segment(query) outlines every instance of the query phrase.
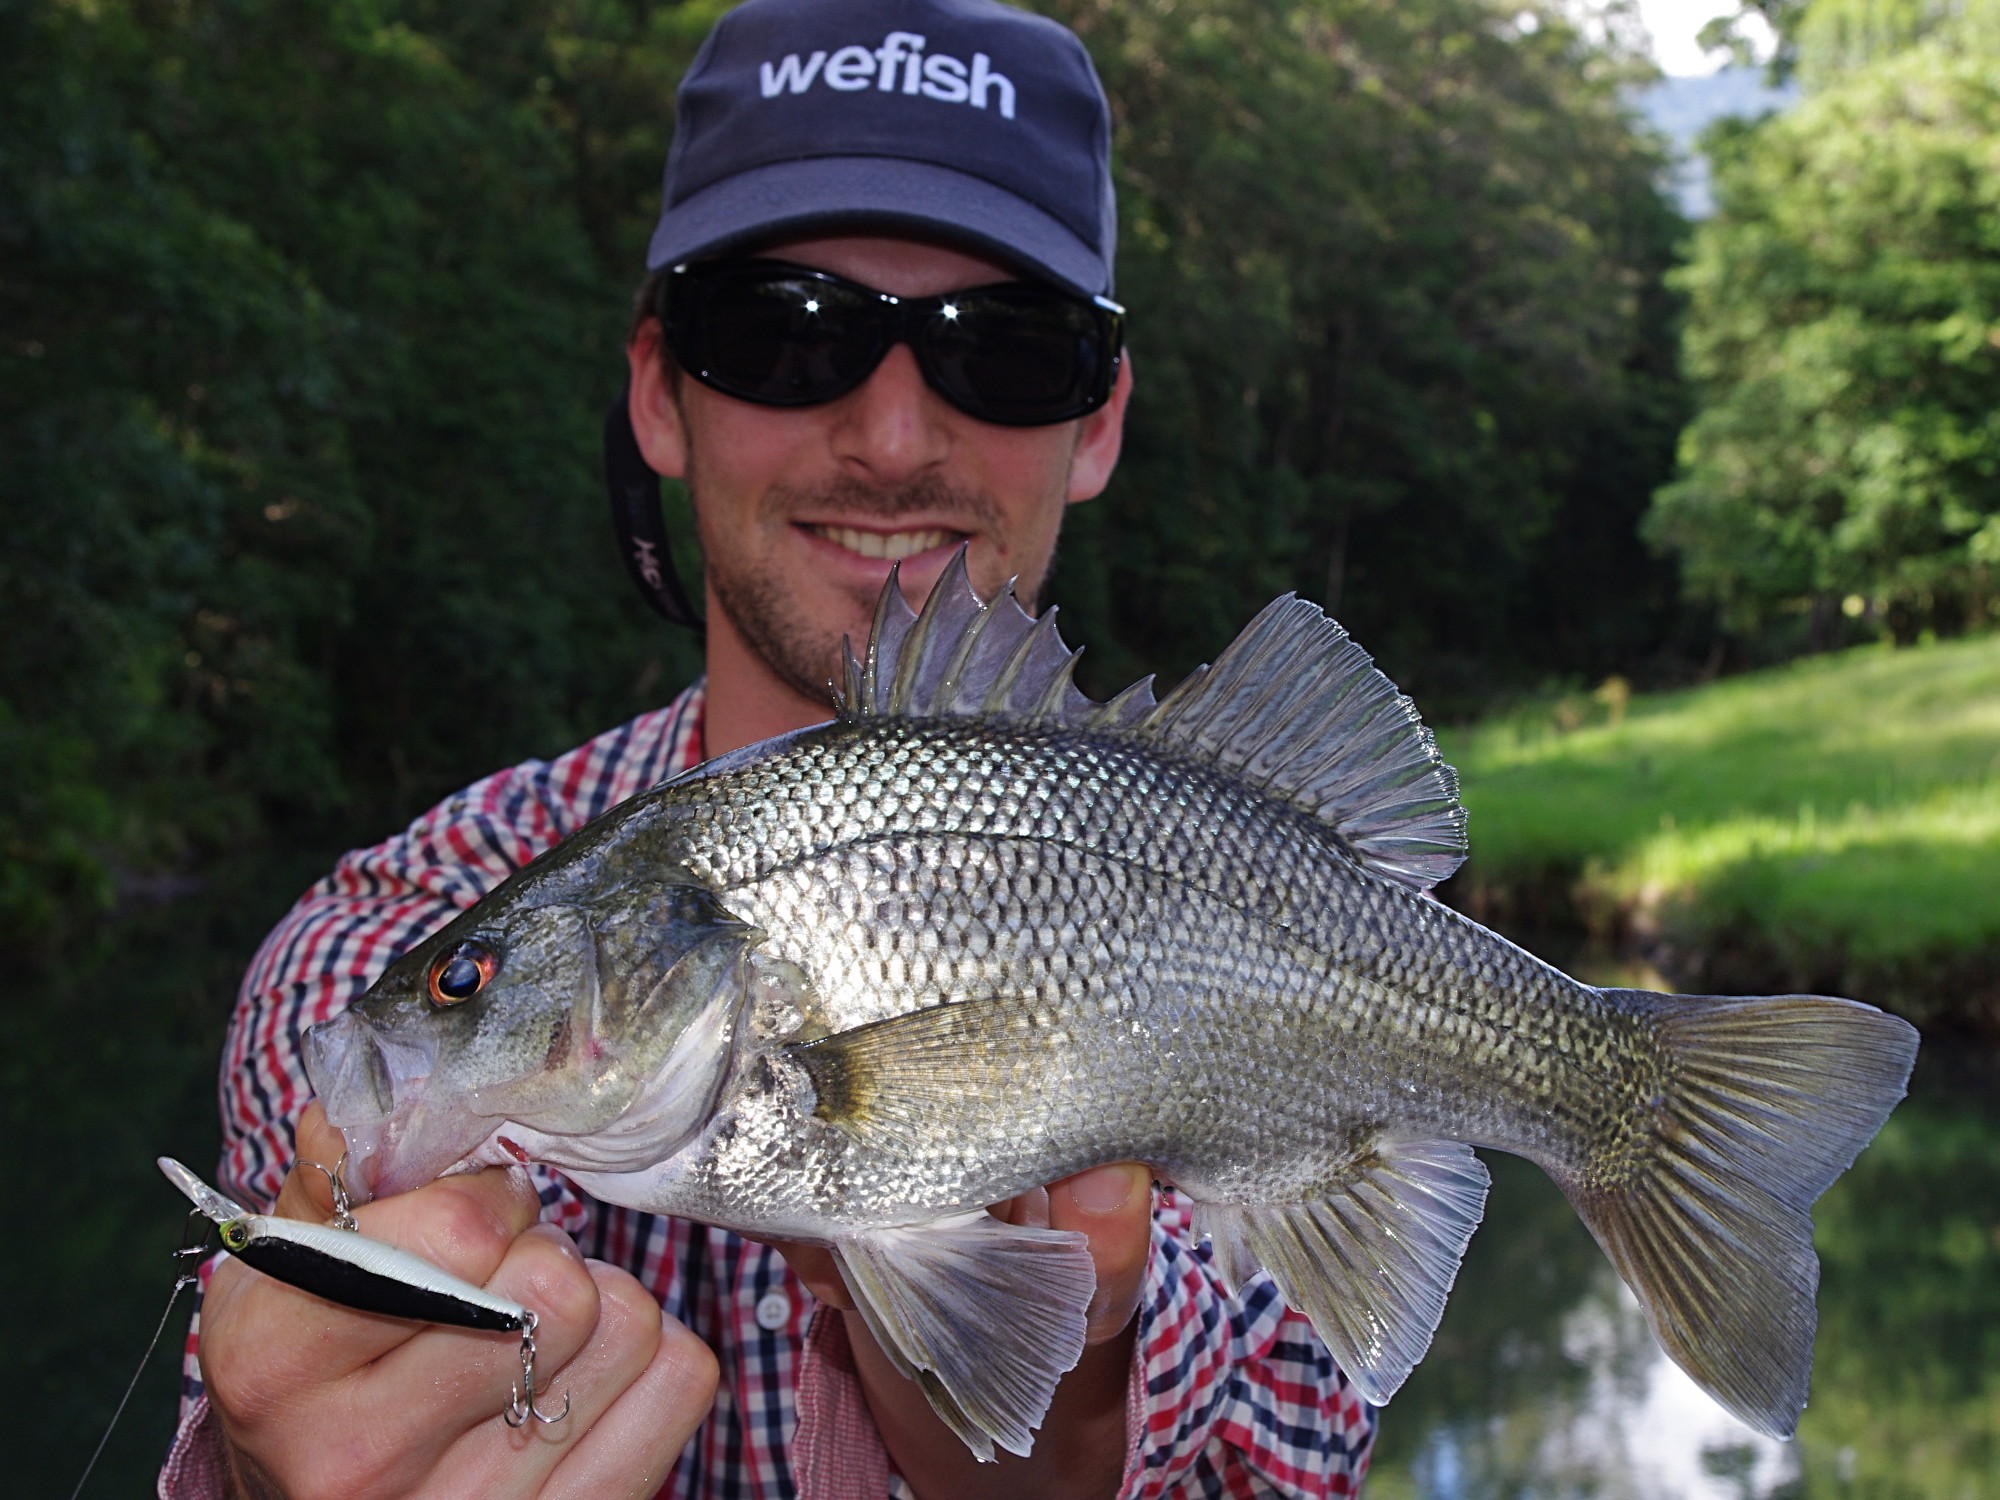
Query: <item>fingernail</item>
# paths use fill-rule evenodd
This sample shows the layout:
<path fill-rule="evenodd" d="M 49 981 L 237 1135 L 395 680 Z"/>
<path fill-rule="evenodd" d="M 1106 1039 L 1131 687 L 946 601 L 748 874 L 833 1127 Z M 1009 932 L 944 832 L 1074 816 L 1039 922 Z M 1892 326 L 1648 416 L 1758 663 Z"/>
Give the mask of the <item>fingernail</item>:
<path fill-rule="evenodd" d="M 584 1258 L 572 1237 L 558 1226 L 544 1221 L 538 1221 L 524 1233 L 548 1240 L 561 1249 L 566 1257 L 580 1263 Z"/>
<path fill-rule="evenodd" d="M 1073 1202 L 1083 1212 L 1099 1215 L 1109 1215 L 1123 1210 L 1131 1200 L 1135 1187 L 1141 1182 L 1143 1175 L 1139 1169 L 1123 1165 L 1098 1168 L 1073 1177 L 1065 1184 Z"/>

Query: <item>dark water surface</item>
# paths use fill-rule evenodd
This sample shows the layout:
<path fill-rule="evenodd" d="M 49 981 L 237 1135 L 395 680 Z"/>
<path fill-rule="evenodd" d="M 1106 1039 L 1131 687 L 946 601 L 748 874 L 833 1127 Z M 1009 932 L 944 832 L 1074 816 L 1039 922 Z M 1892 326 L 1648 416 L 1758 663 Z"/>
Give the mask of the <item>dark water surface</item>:
<path fill-rule="evenodd" d="M 8 1346 L 0 1361 L 0 1397 L 14 1427 L 5 1494 L 62 1499 L 73 1489 L 166 1304 L 186 1217 L 185 1204 L 153 1165 L 159 1154 L 179 1156 L 206 1172 L 219 1151 L 215 1069 L 237 981 L 261 937 L 308 883 L 332 864 L 326 854 L 304 854 L 220 871 L 202 891 L 131 913 L 89 958 L 55 973 L 0 964 L 0 1100 L 4 1100 L 8 1207 L 0 1243 L 0 1282 L 10 1302 L 3 1320 Z M 174 1426 L 180 1348 L 189 1324 L 185 1296 L 84 1493 L 85 1497 L 148 1496 Z"/>
<path fill-rule="evenodd" d="M 1724 1413 L 1662 1354 L 1633 1300 L 1555 1186 L 1530 1163 L 1483 1151 L 1494 1178 L 1485 1220 L 1472 1242 L 1432 1350 L 1385 1413 L 1369 1500 L 1983 1500 L 2000 1496 L 2000 1054 L 1955 1037 L 1926 1036 L 1909 1094 L 1871 1146 L 1815 1206 L 1815 1241 L 1822 1266 L 1812 1396 L 1794 1443 L 1763 1437 Z M 1656 973 L 1591 956 L 1562 934 L 1523 934 L 1531 948 L 1593 983 L 1670 988 Z"/>
<path fill-rule="evenodd" d="M 1814 1215 L 1822 1267 L 1812 1398 L 1794 1444 L 1765 1439 L 1723 1413 L 1659 1353 L 1633 1301 L 1555 1188 L 1530 1164 L 1490 1154 L 1495 1187 L 1432 1351 L 1385 1414 L 1372 1500 L 1418 1495 L 1428 1500 L 1810 1500 L 1832 1497 L 1976 1500 L 2000 1495 L 2000 1112 L 1992 1064 L 1962 1069 L 1926 1060 L 1911 1093 L 1874 1144 L 1821 1201 Z"/>
<path fill-rule="evenodd" d="M 1434 1348 L 1385 1415 L 1370 1500 L 1919 1500 L 2000 1498 L 2000 1059 L 1945 1039 L 1928 1039 L 1911 1098 L 1816 1211 L 1823 1281 L 1812 1401 L 1795 1444 L 1766 1441 L 1722 1414 L 1657 1353 L 1636 1308 L 1560 1195 L 1536 1169 L 1510 1157 L 1490 1157 L 1495 1187 Z M 11 1206 L 0 1264 L 10 1302 L 0 1388 L 17 1432 L 9 1494 L 68 1496 L 165 1302 L 184 1216 L 151 1161 L 164 1152 L 206 1167 L 216 1152 L 213 1068 L 236 977 L 264 929 L 328 860 L 306 857 L 225 876 L 205 893 L 141 915 L 98 960 L 61 975 L 10 979 L 0 1001 L 0 1083 L 4 1083 Z M 170 1433 L 183 1314 L 179 1312 L 86 1496 L 144 1496 Z"/>

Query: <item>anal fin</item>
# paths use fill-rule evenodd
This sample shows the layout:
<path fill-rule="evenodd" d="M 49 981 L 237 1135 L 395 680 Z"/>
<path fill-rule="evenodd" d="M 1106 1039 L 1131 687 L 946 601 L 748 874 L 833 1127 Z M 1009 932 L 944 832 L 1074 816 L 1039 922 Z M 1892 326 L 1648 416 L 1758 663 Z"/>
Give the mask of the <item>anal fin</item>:
<path fill-rule="evenodd" d="M 1482 1215 L 1489 1176 L 1471 1148 L 1453 1141 L 1376 1142 L 1357 1156 L 1350 1173 L 1320 1200 L 1288 1204 L 1198 1204 L 1197 1224 L 1210 1235 L 1217 1268 L 1233 1288 L 1262 1266 L 1287 1303 L 1305 1314 L 1360 1394 L 1373 1405 L 1385 1405 L 1429 1347 L 1467 1244 Z"/>
<path fill-rule="evenodd" d="M 982 1213 L 929 1226 L 877 1230 L 840 1239 L 833 1248 L 848 1288 L 871 1331 L 898 1370 L 922 1388 L 940 1417 L 982 1462 L 993 1460 L 995 1447 L 1026 1457 L 1060 1378 L 1077 1364 L 1084 1348 L 1086 1317 L 1096 1280 L 1086 1235 L 1014 1226 Z"/>

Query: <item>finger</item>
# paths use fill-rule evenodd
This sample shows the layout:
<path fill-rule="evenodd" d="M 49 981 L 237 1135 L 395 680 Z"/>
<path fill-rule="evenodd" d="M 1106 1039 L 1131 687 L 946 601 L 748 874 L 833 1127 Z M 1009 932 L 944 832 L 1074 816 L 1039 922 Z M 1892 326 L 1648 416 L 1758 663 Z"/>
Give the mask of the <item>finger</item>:
<path fill-rule="evenodd" d="M 1083 1172 L 1049 1187 L 1049 1227 L 1086 1233 L 1098 1276 L 1088 1318 L 1087 1342 L 1098 1344 L 1119 1334 L 1130 1321 L 1138 1303 L 1151 1246 L 1151 1169 L 1135 1163 L 1120 1163 Z"/>
<path fill-rule="evenodd" d="M 213 1368 L 227 1405 L 242 1413 L 347 1375 L 413 1338 L 422 1325 L 346 1309 L 239 1266 L 228 1265 L 210 1291 L 216 1300 L 205 1313 L 202 1346 L 205 1372 Z M 362 1232 L 411 1252 L 474 1285 L 484 1285 L 499 1268 L 512 1244 L 539 1214 L 539 1202 L 522 1172 L 495 1169 L 441 1180 L 417 1191 L 365 1206 L 356 1212 Z M 218 1317 L 227 1337 L 210 1338 Z"/>
<path fill-rule="evenodd" d="M 793 1272 L 816 1300 L 830 1307 L 843 1311 L 852 1310 L 855 1304 L 845 1285 L 832 1252 L 824 1247 L 777 1241 L 763 1241 L 779 1251 Z"/>
<path fill-rule="evenodd" d="M 719 1373 L 715 1355 L 683 1325 L 660 1313 L 659 1336 L 649 1363 L 563 1459 L 541 1492 L 543 1500 L 620 1500 L 645 1500 L 660 1491 L 677 1458 L 713 1404 Z"/>
<path fill-rule="evenodd" d="M 491 1169 L 444 1178 L 415 1191 L 362 1206 L 354 1212 L 365 1233 L 425 1257 L 453 1274 L 481 1285 L 494 1272 L 511 1241 L 540 1218 L 541 1204 L 527 1175 L 516 1168 Z M 340 1133 L 327 1123 L 321 1105 L 314 1100 L 301 1117 L 296 1137 L 298 1162 L 284 1183 L 275 1212 L 284 1216 L 323 1222 L 334 1212 L 328 1177 L 312 1163 L 331 1167 L 345 1149 Z"/>
<path fill-rule="evenodd" d="M 351 1418 L 367 1428 L 370 1442 L 395 1482 L 414 1486 L 462 1436 L 501 1414 L 521 1373 L 519 1338 L 453 1328 L 431 1328 L 352 1377 Z M 592 1341 L 605 1314 L 597 1278 L 568 1236 L 551 1225 L 537 1225 L 518 1237 L 489 1286 L 537 1312 L 537 1379 L 544 1388 Z M 650 1356 L 650 1344 L 629 1372 L 635 1376 Z"/>
<path fill-rule="evenodd" d="M 1048 1191 L 1044 1188 L 1037 1188 L 1002 1203 L 990 1206 L 988 1211 L 1004 1222 L 1021 1227 L 1050 1228 Z"/>
<path fill-rule="evenodd" d="M 658 1354 L 664 1327 L 660 1306 L 631 1274 L 602 1262 L 583 1263 L 596 1291 L 597 1319 L 580 1351 L 556 1373 L 548 1360 L 539 1361 L 536 1410 L 558 1420 L 543 1422 L 532 1418 L 516 1429 L 495 1415 L 467 1431 L 436 1463 L 433 1479 L 443 1494 L 474 1500 L 520 1500 L 548 1495 L 547 1480 L 576 1452 L 597 1447 L 605 1416 L 650 1370 Z M 638 1454 L 607 1454 L 606 1469 L 613 1473 L 649 1466 L 655 1455 L 644 1447 Z M 624 1493 L 616 1485 L 607 1487 L 611 1493 Z"/>
<path fill-rule="evenodd" d="M 362 1232 L 413 1253 L 463 1280 L 482 1286 L 492 1277 L 518 1237 L 540 1219 L 541 1203 L 524 1169 L 509 1166 L 443 1178 L 414 1191 L 358 1207 L 354 1214 Z"/>
<path fill-rule="evenodd" d="M 304 1163 L 317 1163 L 331 1169 L 338 1165 L 345 1150 L 344 1137 L 326 1121 L 322 1105 L 314 1099 L 302 1115 L 295 1134 L 294 1152 L 296 1164 L 283 1183 L 274 1213 L 315 1222 L 326 1222 L 333 1214 L 333 1197 L 328 1177 Z"/>

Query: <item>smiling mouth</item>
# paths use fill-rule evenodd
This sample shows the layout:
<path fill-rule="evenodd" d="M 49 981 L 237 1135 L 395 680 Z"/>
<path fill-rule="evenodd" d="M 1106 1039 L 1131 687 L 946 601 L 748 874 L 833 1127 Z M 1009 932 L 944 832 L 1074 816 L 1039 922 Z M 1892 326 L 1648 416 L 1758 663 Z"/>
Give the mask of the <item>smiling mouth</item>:
<path fill-rule="evenodd" d="M 814 524 L 804 528 L 813 534 L 863 558 L 885 560 L 905 559 L 934 549 L 961 538 L 960 533 L 940 528 L 930 528 L 883 533 L 839 526 Z"/>

